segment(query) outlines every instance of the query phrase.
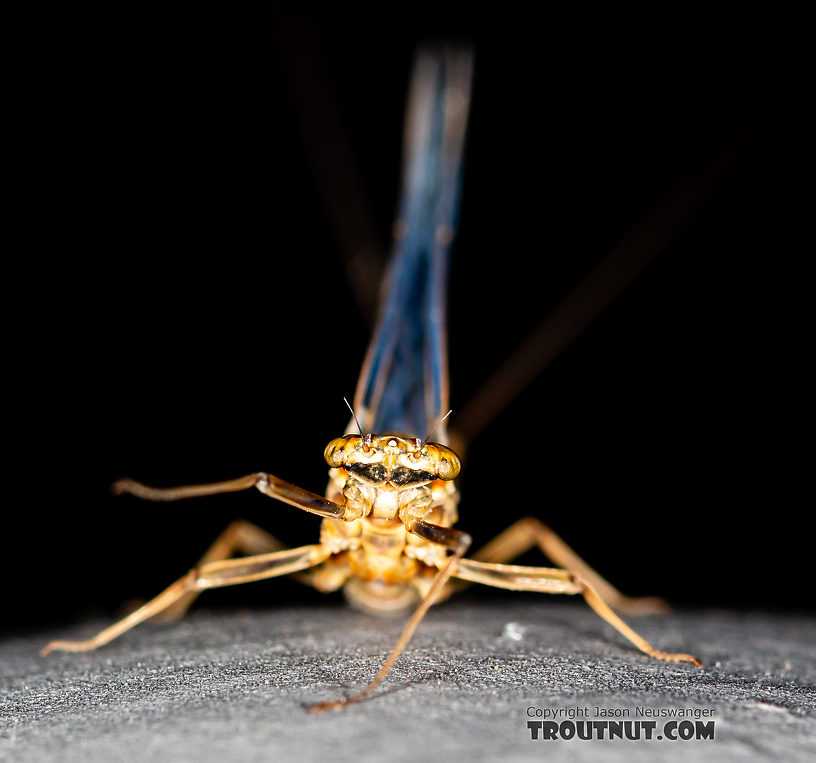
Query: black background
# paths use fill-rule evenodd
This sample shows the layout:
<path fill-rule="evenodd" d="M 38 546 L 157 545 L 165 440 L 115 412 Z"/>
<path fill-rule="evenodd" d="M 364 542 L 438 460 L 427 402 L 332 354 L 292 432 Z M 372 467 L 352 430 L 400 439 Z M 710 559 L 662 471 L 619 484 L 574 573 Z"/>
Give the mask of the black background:
<path fill-rule="evenodd" d="M 533 513 L 551 525 L 600 572 L 630 593 L 659 593 L 682 605 L 809 608 L 812 498 L 807 484 L 805 359 L 811 352 L 803 327 L 804 262 L 813 254 L 809 123 L 805 119 L 811 55 L 786 30 L 743 30 L 696 21 L 687 30 L 653 19 L 647 34 L 622 19 L 598 20 L 594 30 L 570 20 L 424 18 L 383 20 L 323 10 L 297 15 L 278 10 L 265 15 L 147 16 L 48 20 L 49 45 L 37 35 L 14 123 L 18 131 L 13 212 L 21 274 L 6 281 L 12 305 L 8 405 L 12 451 L 7 477 L 4 608 L 10 628 L 65 622 L 98 610 L 112 616 L 126 598 L 150 597 L 186 571 L 231 518 L 252 519 L 292 546 L 316 541 L 319 520 L 252 492 L 166 505 L 110 496 L 108 486 L 121 475 L 160 485 L 215 481 L 262 469 L 319 493 L 326 487 L 322 450 L 348 424 L 343 395 L 351 398 L 370 329 L 346 282 L 340 248 L 313 171 L 300 102 L 328 104 L 342 126 L 377 237 L 386 248 L 398 191 L 403 107 L 413 51 L 424 38 L 454 37 L 475 42 L 476 68 L 460 232 L 453 259 L 450 328 L 453 417 L 496 367 L 670 186 L 704 159 L 759 134 L 708 203 L 635 284 L 470 445 L 461 482 L 460 524 L 480 545 L 516 519 Z M 206 593 L 206 606 L 266 605 L 320 596 L 287 580 Z"/>

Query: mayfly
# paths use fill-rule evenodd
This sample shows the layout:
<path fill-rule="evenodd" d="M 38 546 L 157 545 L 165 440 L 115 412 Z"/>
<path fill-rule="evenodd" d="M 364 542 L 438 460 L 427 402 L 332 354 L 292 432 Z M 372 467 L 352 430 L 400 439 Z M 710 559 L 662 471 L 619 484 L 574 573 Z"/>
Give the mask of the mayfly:
<path fill-rule="evenodd" d="M 354 398 L 350 428 L 358 431 L 333 440 L 324 451 L 331 475 L 325 499 L 263 471 L 223 482 L 160 489 L 125 478 L 114 485 L 115 491 L 159 502 L 251 489 L 322 517 L 319 542 L 290 550 L 265 531 L 247 522 L 233 522 L 216 540 L 195 568 L 143 606 L 86 641 L 50 641 L 42 654 L 58 650 L 80 652 L 98 648 L 151 617 L 180 617 L 203 590 L 293 574 L 321 591 L 343 590 L 353 606 L 374 613 L 414 612 L 375 678 L 350 698 L 314 705 L 313 711 L 348 706 L 370 694 L 388 674 L 431 605 L 444 600 L 461 585 L 476 583 L 513 590 L 581 595 L 596 612 L 645 654 L 662 661 L 701 663 L 692 655 L 656 650 L 613 611 L 646 612 L 661 608 L 661 600 L 624 596 L 583 562 L 562 540 L 536 518 L 521 519 L 470 558 L 465 558 L 472 537 L 456 527 L 458 495 L 453 482 L 460 470 L 460 458 L 449 446 L 445 313 L 448 256 L 457 220 L 462 161 L 471 83 L 472 56 L 466 49 L 424 49 L 417 57 L 408 101 L 402 199 L 395 231 L 395 242 L 376 329 L 369 345 Z M 510 565 L 515 557 L 537 546 L 557 567 Z"/>

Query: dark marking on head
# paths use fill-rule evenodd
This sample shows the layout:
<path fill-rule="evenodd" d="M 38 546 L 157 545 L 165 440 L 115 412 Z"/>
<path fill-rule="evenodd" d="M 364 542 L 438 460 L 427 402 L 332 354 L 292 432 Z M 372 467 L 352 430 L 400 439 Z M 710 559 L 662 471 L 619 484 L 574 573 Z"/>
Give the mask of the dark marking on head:
<path fill-rule="evenodd" d="M 404 467 L 394 467 L 391 472 L 390 481 L 393 485 L 400 487 L 431 482 L 435 480 L 436 476 L 429 472 L 421 470 L 415 470 Z"/>
<path fill-rule="evenodd" d="M 367 483 L 374 485 L 383 485 L 387 479 L 387 472 L 386 467 L 381 464 L 370 464 L 355 463 L 346 465 L 345 469 Z"/>

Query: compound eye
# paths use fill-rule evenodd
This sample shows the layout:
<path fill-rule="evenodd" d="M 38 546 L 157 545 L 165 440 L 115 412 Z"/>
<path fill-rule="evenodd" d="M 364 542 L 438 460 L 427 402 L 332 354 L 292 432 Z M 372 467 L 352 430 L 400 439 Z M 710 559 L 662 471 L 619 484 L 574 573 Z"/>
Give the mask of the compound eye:
<path fill-rule="evenodd" d="M 346 461 L 346 456 L 345 447 L 348 441 L 347 437 L 340 437 L 332 440 L 325 449 L 324 453 L 324 457 L 329 466 L 336 468 L 342 467 Z"/>
<path fill-rule="evenodd" d="M 446 480 L 454 480 L 458 475 L 461 468 L 461 462 L 457 454 L 453 451 L 445 446 L 437 445 L 439 456 L 439 460 L 436 471 L 439 479 Z"/>

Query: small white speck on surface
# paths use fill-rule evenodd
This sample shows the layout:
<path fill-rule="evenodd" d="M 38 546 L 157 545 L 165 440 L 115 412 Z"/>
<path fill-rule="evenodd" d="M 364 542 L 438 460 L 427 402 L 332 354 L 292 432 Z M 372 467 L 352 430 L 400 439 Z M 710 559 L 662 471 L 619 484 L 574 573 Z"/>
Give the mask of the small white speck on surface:
<path fill-rule="evenodd" d="M 526 627 L 516 622 L 507 622 L 505 625 L 501 635 L 501 639 L 506 639 L 514 641 L 521 641 L 523 638 L 526 631 Z"/>

